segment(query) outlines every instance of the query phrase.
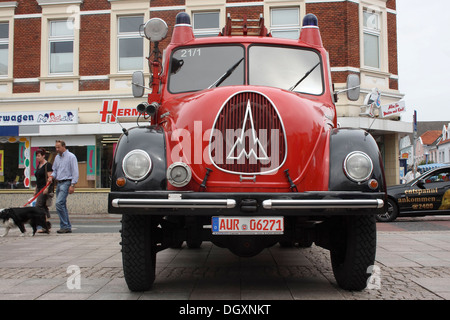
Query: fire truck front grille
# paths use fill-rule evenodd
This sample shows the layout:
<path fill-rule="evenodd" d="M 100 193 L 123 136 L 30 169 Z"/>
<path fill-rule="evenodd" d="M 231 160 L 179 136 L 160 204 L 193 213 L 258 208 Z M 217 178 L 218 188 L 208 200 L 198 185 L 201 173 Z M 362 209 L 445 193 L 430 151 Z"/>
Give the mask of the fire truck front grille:
<path fill-rule="evenodd" d="M 286 146 L 284 129 L 278 113 L 271 101 L 262 94 L 255 92 L 241 92 L 231 97 L 222 108 L 217 116 L 210 145 L 211 158 L 216 166 L 223 171 L 239 174 L 247 174 L 251 175 L 269 173 L 279 168 L 284 161 L 286 154 Z"/>

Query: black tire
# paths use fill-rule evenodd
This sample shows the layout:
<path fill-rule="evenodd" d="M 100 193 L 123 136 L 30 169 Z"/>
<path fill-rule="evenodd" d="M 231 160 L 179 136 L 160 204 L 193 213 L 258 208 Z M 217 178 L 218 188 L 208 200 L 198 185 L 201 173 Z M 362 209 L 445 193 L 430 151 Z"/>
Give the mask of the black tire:
<path fill-rule="evenodd" d="M 377 221 L 382 222 L 391 222 L 395 220 L 398 216 L 399 211 L 397 203 L 392 199 L 388 198 L 386 209 L 387 210 L 386 212 L 382 214 L 378 214 L 376 217 Z"/>
<path fill-rule="evenodd" d="M 151 232 L 152 230 L 151 217 L 139 215 L 123 215 L 122 220 L 122 255 L 124 276 L 128 287 L 131 291 L 146 291 L 150 289 L 155 279 L 156 246 L 151 242 Z"/>
<path fill-rule="evenodd" d="M 193 249 L 197 249 L 201 248 L 202 242 L 201 240 L 188 240 L 186 241 L 188 248 Z"/>
<path fill-rule="evenodd" d="M 376 249 L 376 221 L 374 215 L 368 216 L 349 216 L 341 218 L 335 227 L 332 234 L 333 246 L 330 251 L 331 255 L 331 261 L 334 275 L 337 282 L 340 287 L 346 290 L 355 291 L 360 291 L 366 288 L 370 270 L 369 267 L 374 265 Z"/>
<path fill-rule="evenodd" d="M 186 235 L 186 243 L 189 249 L 198 249 L 201 247 L 202 243 L 202 238 L 203 224 L 201 224 L 200 219 L 197 217 L 187 217 L 186 220 L 187 224 Z"/>
<path fill-rule="evenodd" d="M 281 248 L 291 248 L 295 246 L 295 241 L 285 240 L 281 241 L 280 240 L 279 244 Z"/>

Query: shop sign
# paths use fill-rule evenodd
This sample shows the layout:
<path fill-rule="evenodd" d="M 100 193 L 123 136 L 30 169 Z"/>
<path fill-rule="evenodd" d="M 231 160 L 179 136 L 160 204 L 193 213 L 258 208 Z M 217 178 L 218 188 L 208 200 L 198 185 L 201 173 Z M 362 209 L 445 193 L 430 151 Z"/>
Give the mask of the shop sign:
<path fill-rule="evenodd" d="M 78 123 L 78 110 L 54 110 L 52 111 L 29 111 L 7 112 L 0 112 L 0 126 L 34 125 L 47 125 L 70 124 L 74 124 Z"/>
<path fill-rule="evenodd" d="M 117 118 L 122 117 L 126 118 L 133 117 L 138 117 L 139 113 L 135 107 L 132 108 L 128 107 L 120 107 L 119 104 L 120 100 L 103 100 L 102 111 L 99 111 L 100 117 L 100 123 L 117 123 Z"/>
<path fill-rule="evenodd" d="M 405 101 L 398 101 L 400 102 L 390 104 L 388 105 L 382 105 L 381 108 L 381 115 L 383 118 L 386 117 L 397 116 L 406 111 Z"/>

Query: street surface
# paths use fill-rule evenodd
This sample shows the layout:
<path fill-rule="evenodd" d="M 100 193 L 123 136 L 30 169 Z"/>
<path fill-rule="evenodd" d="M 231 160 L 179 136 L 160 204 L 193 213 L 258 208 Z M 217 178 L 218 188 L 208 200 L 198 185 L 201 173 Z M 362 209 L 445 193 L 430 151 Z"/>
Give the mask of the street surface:
<path fill-rule="evenodd" d="M 310 248 L 281 248 L 277 246 L 264 250 L 260 255 L 252 258 L 238 258 L 226 249 L 219 248 L 209 243 L 204 243 L 200 249 L 188 249 L 185 245 L 180 249 L 166 249 L 157 255 L 157 277 L 152 291 L 133 293 L 128 290 L 123 277 L 120 247 L 120 216 L 103 215 L 93 216 L 73 215 L 71 219 L 73 226 L 73 234 L 57 235 L 58 223 L 57 216 L 52 215 L 53 231 L 50 235 L 38 234 L 34 237 L 21 237 L 17 229 L 11 230 L 8 236 L 0 239 L 0 300 L 11 299 L 66 300 L 140 299 L 149 300 L 217 300 L 221 299 L 244 300 L 444 300 L 450 300 L 450 217 L 404 218 L 392 223 L 378 224 L 378 244 L 376 262 L 369 288 L 361 292 L 348 292 L 338 288 L 333 276 L 328 251 L 314 245 Z M 0 227 L 1 235 L 4 227 Z"/>

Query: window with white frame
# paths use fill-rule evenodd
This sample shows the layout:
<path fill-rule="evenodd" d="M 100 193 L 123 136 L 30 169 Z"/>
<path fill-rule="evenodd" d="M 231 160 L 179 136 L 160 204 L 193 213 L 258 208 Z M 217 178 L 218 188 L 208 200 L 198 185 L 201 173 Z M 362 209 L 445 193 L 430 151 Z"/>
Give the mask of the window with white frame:
<path fill-rule="evenodd" d="M 54 21 L 50 21 L 49 44 L 49 74 L 73 74 L 74 54 L 74 25 L 72 20 L 56 20 Z"/>
<path fill-rule="evenodd" d="M 0 76 L 4 76 L 8 75 L 8 65 L 9 35 L 9 24 L 7 23 L 0 23 Z"/>
<path fill-rule="evenodd" d="M 143 70 L 144 64 L 144 41 L 139 32 L 141 26 L 144 22 L 144 16 L 123 16 L 118 18 L 118 71 L 128 71 Z"/>
<path fill-rule="evenodd" d="M 296 8 L 271 8 L 271 33 L 273 37 L 281 38 L 294 39 L 298 39 L 300 32 L 300 11 L 298 7 Z"/>
<path fill-rule="evenodd" d="M 379 69 L 380 67 L 380 39 L 381 35 L 380 18 L 380 13 L 374 12 L 375 11 L 363 10 L 363 22 L 364 44 L 364 66 Z"/>
<path fill-rule="evenodd" d="M 193 12 L 193 26 L 194 36 L 197 38 L 205 37 L 216 36 L 220 33 L 220 11 L 214 11 L 212 12 Z"/>

